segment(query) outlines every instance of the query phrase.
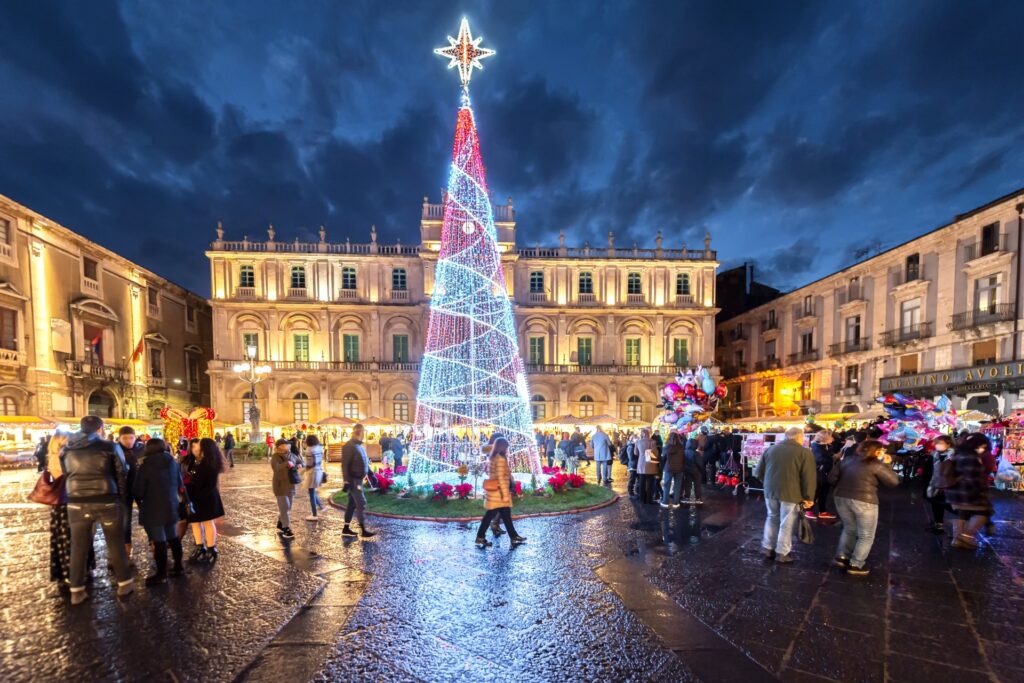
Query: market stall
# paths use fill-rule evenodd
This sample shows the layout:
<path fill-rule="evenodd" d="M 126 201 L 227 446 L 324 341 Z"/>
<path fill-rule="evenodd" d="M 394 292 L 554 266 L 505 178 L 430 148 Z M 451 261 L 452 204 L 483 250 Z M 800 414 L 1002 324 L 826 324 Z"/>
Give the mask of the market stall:
<path fill-rule="evenodd" d="M 0 416 L 0 465 L 8 467 L 35 466 L 34 453 L 41 438 L 51 433 L 58 426 L 55 421 L 34 416 Z"/>

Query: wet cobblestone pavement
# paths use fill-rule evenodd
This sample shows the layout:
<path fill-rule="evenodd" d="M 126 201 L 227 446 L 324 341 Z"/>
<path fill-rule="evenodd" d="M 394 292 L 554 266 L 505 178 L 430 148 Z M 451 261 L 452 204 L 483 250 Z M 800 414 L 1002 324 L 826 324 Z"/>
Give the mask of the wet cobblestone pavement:
<path fill-rule="evenodd" d="M 760 497 L 711 492 L 704 507 L 664 511 L 659 506 L 642 507 L 627 498 L 606 509 L 587 514 L 517 521 L 517 530 L 531 540 L 512 550 L 505 536 L 485 552 L 473 547 L 475 525 L 372 520 L 380 534 L 368 542 L 341 540 L 341 514 L 331 509 L 318 524 L 301 521 L 309 509 L 304 497 L 295 501 L 295 540 L 283 543 L 274 532 L 276 512 L 267 465 L 245 464 L 234 468 L 221 484 L 227 513 L 217 566 L 192 570 L 186 578 L 158 588 L 139 587 L 128 600 L 116 601 L 104 571 L 97 571 L 89 602 L 73 610 L 48 578 L 48 510 L 23 502 L 36 476 L 31 471 L 0 472 L 0 681 L 136 680 L 141 681 L 461 681 L 761 681 L 1024 681 L 1024 498 L 997 497 L 997 533 L 977 554 L 948 550 L 949 539 L 925 533 L 926 512 L 912 490 L 900 488 L 883 500 L 870 577 L 855 580 L 827 567 L 839 533 L 835 525 L 816 524 L 817 544 L 797 547 L 795 565 L 766 564 L 757 551 L 765 509 Z M 148 571 L 142 530 L 135 530 L 136 556 L 141 576 Z M 617 466 L 615 487 L 622 491 L 624 470 Z"/>

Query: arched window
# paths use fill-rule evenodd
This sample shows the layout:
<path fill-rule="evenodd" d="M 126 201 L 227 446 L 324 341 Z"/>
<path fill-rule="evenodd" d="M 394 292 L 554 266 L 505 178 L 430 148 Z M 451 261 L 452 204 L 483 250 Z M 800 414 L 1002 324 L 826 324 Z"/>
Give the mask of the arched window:
<path fill-rule="evenodd" d="M 410 422 L 410 406 L 408 394 L 403 393 L 395 393 L 393 400 L 393 419 L 404 422 Z"/>
<path fill-rule="evenodd" d="M 251 391 L 246 391 L 242 397 L 242 408 L 243 422 L 247 423 L 250 422 L 251 416 L 250 412 L 253 405 L 253 395 Z"/>
<path fill-rule="evenodd" d="M 632 420 L 643 420 L 643 400 L 638 396 L 634 395 L 627 398 L 627 419 Z"/>
<path fill-rule="evenodd" d="M 686 273 L 678 273 L 676 277 L 676 296 L 688 296 L 691 294 L 690 283 L 690 276 Z"/>
<path fill-rule="evenodd" d="M 359 408 L 358 397 L 353 393 L 347 393 L 343 396 L 342 403 L 342 415 L 347 418 L 355 420 L 359 420 Z"/>
<path fill-rule="evenodd" d="M 579 400 L 579 417 L 584 418 L 589 417 L 593 417 L 595 413 L 594 399 L 589 395 L 582 395 Z"/>
<path fill-rule="evenodd" d="M 534 421 L 540 420 L 546 418 L 546 403 L 545 399 L 542 395 L 536 394 L 531 397 L 531 409 L 532 417 Z"/>
<path fill-rule="evenodd" d="M 293 418 L 296 423 L 305 422 L 309 422 L 309 398 L 307 394 L 303 392 L 299 392 L 294 395 L 293 400 Z"/>
<path fill-rule="evenodd" d="M 18 408 L 15 400 L 11 397 L 5 397 L 0 398 L 0 415 L 7 416 L 11 416 L 18 415 Z"/>

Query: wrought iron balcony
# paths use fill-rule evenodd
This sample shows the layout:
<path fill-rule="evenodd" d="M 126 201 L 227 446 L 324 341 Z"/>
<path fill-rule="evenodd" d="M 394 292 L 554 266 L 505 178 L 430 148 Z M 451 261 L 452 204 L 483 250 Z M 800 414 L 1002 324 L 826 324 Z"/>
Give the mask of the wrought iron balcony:
<path fill-rule="evenodd" d="M 779 323 L 777 318 L 772 318 L 768 319 L 762 320 L 760 326 L 761 332 L 765 332 L 779 329 Z"/>
<path fill-rule="evenodd" d="M 800 363 L 813 362 L 819 360 L 820 355 L 818 350 L 808 350 L 799 352 L 789 355 L 788 360 L 790 365 Z"/>
<path fill-rule="evenodd" d="M 854 397 L 860 395 L 861 391 L 858 385 L 836 385 L 833 389 L 834 396 L 838 398 L 847 397 Z"/>
<path fill-rule="evenodd" d="M 1007 233 L 1002 233 L 994 240 L 983 240 L 970 244 L 964 246 L 964 261 L 969 262 L 985 256 L 1003 251 L 1007 251 Z"/>
<path fill-rule="evenodd" d="M 679 368 L 673 365 L 666 366 L 656 365 L 591 365 L 569 364 L 547 364 L 541 365 L 531 364 L 526 366 L 527 372 L 531 374 L 575 374 L 598 375 L 649 375 L 672 376 Z"/>
<path fill-rule="evenodd" d="M 68 359 L 65 363 L 66 372 L 70 376 L 78 378 L 88 377 L 94 379 L 102 381 L 118 381 L 126 379 L 127 376 L 125 370 L 121 368 L 90 363 L 76 360 Z"/>
<path fill-rule="evenodd" d="M 778 369 L 782 367 L 781 359 L 776 358 L 767 359 L 756 361 L 754 367 L 755 371 L 762 371 Z"/>
<path fill-rule="evenodd" d="M 863 288 L 860 286 L 851 285 L 837 291 L 838 301 L 839 306 L 858 301 L 864 301 Z"/>
<path fill-rule="evenodd" d="M 869 337 L 864 336 L 859 338 L 849 340 L 829 345 L 829 356 L 837 356 L 855 352 L 866 351 L 870 349 Z"/>
<path fill-rule="evenodd" d="M 881 345 L 886 347 L 893 346 L 926 338 L 931 337 L 933 333 L 933 326 L 931 322 L 923 322 L 894 330 L 890 330 L 883 333 L 880 338 Z"/>
<path fill-rule="evenodd" d="M 964 330 L 1000 322 L 1012 321 L 1016 315 L 1016 308 L 1014 304 L 1005 303 L 993 306 L 983 310 L 974 310 L 957 313 L 953 315 L 949 326 L 951 330 Z"/>

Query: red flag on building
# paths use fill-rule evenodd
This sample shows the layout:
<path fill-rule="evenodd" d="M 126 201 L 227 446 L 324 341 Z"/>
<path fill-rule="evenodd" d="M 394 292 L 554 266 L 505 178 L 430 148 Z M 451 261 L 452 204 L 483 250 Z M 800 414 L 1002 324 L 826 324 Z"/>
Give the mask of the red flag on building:
<path fill-rule="evenodd" d="M 131 362 L 134 363 L 138 361 L 142 356 L 144 349 L 144 343 L 145 337 L 141 337 L 131 357 Z"/>

